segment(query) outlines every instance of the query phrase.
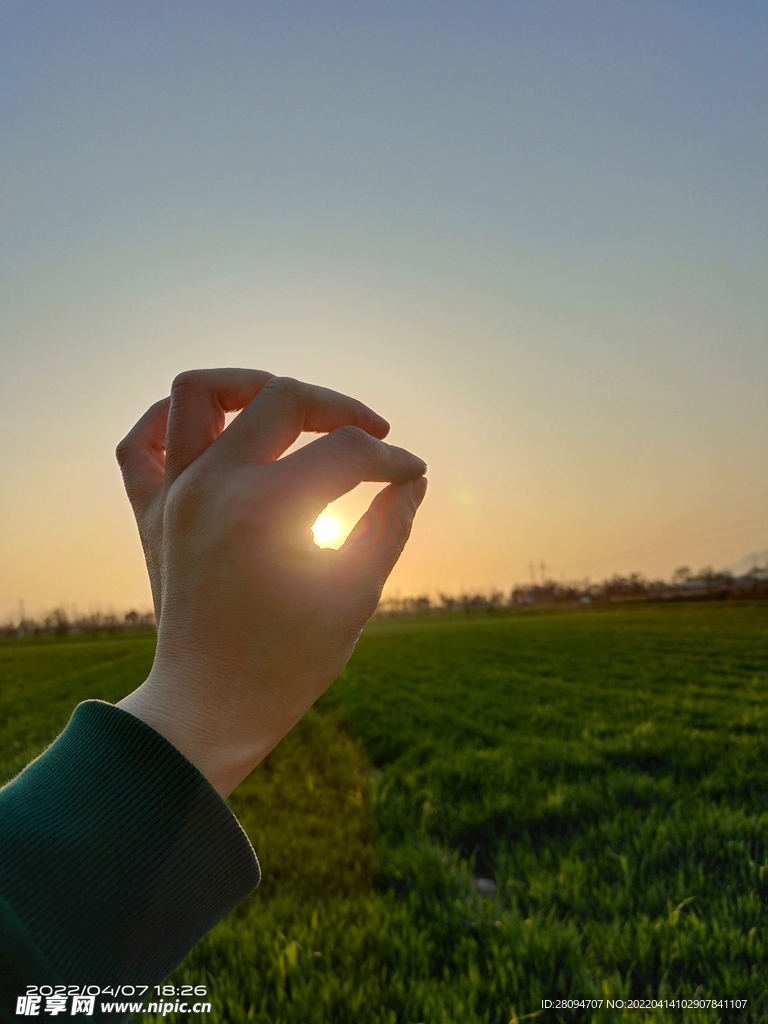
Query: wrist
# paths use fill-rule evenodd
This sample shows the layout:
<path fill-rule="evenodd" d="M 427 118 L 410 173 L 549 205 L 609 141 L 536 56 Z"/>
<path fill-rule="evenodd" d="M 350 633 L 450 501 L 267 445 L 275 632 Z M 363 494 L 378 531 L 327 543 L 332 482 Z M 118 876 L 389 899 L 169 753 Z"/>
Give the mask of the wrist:
<path fill-rule="evenodd" d="M 145 682 L 116 705 L 143 721 L 170 742 L 196 767 L 222 798 L 226 799 L 276 744 L 261 736 L 238 737 L 213 707 L 199 704 L 188 692 L 177 695 L 174 686 L 170 680 L 151 674 Z"/>

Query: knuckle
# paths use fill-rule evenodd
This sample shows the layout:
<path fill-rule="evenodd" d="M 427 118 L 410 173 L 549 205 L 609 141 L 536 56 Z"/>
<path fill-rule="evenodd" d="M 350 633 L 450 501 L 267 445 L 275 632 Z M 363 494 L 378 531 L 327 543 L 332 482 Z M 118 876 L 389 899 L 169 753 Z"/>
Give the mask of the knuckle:
<path fill-rule="evenodd" d="M 115 450 L 115 456 L 120 468 L 123 470 L 130 459 L 132 451 L 132 446 L 129 436 L 120 441 Z"/>
<path fill-rule="evenodd" d="M 367 457 L 373 454 L 375 447 L 374 439 L 361 428 L 353 425 L 345 425 L 335 429 L 332 433 L 336 440 L 347 448 L 359 453 Z"/>
<path fill-rule="evenodd" d="M 166 513 L 176 524 L 187 523 L 201 514 L 201 510 L 205 507 L 208 496 L 208 480 L 204 474 L 197 472 L 193 470 L 186 472 L 174 481 L 169 490 L 166 500 Z"/>
<path fill-rule="evenodd" d="M 187 370 L 177 375 L 172 382 L 171 393 L 173 397 L 181 397 L 187 394 L 198 392 L 203 385 L 203 383 L 201 371 L 191 370 Z"/>
<path fill-rule="evenodd" d="M 299 380 L 291 377 L 275 376 L 270 379 L 264 386 L 261 393 L 274 394 L 289 401 L 294 400 L 300 396 L 304 387 Z"/>

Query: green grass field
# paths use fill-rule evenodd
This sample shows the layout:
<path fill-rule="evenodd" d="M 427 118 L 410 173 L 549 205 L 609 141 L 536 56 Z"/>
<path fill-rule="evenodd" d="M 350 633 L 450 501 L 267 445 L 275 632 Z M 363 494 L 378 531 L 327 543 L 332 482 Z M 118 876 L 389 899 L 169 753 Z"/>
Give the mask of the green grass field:
<path fill-rule="evenodd" d="M 746 1011 L 657 1011 L 626 1014 L 631 1021 L 768 1021 L 768 605 L 717 604 L 664 606 L 642 605 L 560 612 L 376 622 L 367 629 L 347 670 L 303 721 L 235 793 L 230 801 L 257 849 L 264 876 L 259 890 L 213 930 L 177 971 L 175 981 L 207 984 L 215 1008 L 211 1020 L 271 1024 L 476 1024 L 503 1024 L 538 1012 L 543 997 L 748 999 Z M 152 662 L 151 638 L 2 644 L 0 647 L 2 778 L 9 778 L 59 732 L 77 702 L 90 696 L 115 701 L 142 680 Z M 539 1021 L 605 1020 L 590 1011 L 544 1012 Z M 477 876 L 495 880 L 495 895 L 478 894 Z"/>

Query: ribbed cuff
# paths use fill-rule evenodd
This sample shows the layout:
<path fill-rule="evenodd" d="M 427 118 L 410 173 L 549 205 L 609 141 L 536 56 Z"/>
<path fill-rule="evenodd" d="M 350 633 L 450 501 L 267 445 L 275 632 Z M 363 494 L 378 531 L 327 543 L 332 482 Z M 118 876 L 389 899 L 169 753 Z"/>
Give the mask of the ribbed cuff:
<path fill-rule="evenodd" d="M 198 940 L 259 884 L 260 868 L 251 844 L 231 810 L 199 771 L 169 742 L 140 719 L 112 705 L 92 699 L 77 706 L 66 729 L 49 748 L 0 792 L 0 893 L 61 979 L 69 985 L 154 985 L 168 975 Z"/>

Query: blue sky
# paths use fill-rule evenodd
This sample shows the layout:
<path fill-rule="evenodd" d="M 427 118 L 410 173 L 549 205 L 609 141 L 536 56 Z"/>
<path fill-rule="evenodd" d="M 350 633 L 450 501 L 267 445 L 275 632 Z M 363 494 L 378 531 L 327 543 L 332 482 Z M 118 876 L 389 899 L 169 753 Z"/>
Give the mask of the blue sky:
<path fill-rule="evenodd" d="M 0 12 L 1 60 L 0 425 L 7 440 L 0 462 L 6 486 L 0 509 L 0 616 L 22 597 L 34 608 L 61 602 L 148 604 L 140 554 L 112 455 L 115 443 L 179 370 L 196 365 L 257 365 L 355 393 L 393 421 L 393 439 L 428 459 L 432 485 L 410 548 L 391 583 L 401 590 L 504 586 L 526 577 L 531 558 L 563 578 L 636 570 L 665 575 L 680 563 L 724 565 L 768 543 L 766 277 L 766 4 L 745 2 L 271 3 L 133 2 L 5 3 Z M 350 523 L 368 490 L 338 510 Z"/>

